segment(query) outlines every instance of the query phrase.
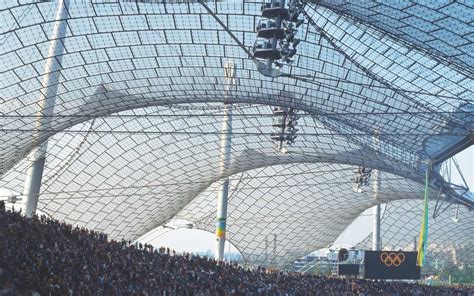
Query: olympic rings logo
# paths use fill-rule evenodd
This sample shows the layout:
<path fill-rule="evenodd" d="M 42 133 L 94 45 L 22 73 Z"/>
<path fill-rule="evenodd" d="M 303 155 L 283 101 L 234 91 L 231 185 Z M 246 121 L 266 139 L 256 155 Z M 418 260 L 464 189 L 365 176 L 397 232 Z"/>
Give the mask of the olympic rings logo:
<path fill-rule="evenodd" d="M 393 266 L 397 267 L 401 265 L 405 260 L 405 255 L 402 253 L 394 253 L 382 252 L 380 256 L 380 260 L 388 267 Z"/>

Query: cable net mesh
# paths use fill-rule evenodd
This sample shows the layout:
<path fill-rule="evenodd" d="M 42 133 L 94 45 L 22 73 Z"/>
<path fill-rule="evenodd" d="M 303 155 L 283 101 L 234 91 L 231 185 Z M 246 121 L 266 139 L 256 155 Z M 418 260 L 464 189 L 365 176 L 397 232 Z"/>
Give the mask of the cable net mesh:
<path fill-rule="evenodd" d="M 472 46 L 472 26 L 465 26 L 473 20 L 472 13 L 473 5 L 468 1 L 447 2 L 443 1 L 405 1 L 386 2 L 366 1 L 362 2 L 344 1 L 327 1 L 323 0 L 318 3 L 362 22 L 366 22 L 388 33 L 429 52 L 433 52 L 435 56 L 446 58 L 456 63 L 459 67 L 472 69 L 474 65 L 474 52 Z"/>
<path fill-rule="evenodd" d="M 229 197 L 229 213 L 228 226 L 229 238 L 249 263 L 256 265 L 281 267 L 313 251 L 331 246 L 338 236 L 366 209 L 376 204 L 370 188 L 363 192 L 355 192 L 352 185 L 349 181 L 353 175 L 354 167 L 340 164 L 302 163 L 287 165 L 277 165 L 258 169 L 235 175 L 231 179 L 232 193 Z M 209 188 L 184 208 L 176 217 L 194 222 L 195 226 L 211 232 L 214 230 L 214 212 L 216 191 L 219 189 L 218 184 Z M 384 181 L 380 193 L 385 201 L 398 199 L 405 195 L 421 199 L 422 193 L 419 185 L 392 174 L 383 174 Z"/>
<path fill-rule="evenodd" d="M 434 9 L 446 17 L 435 22 L 439 32 L 427 32 L 434 42 L 422 42 L 417 32 L 425 28 L 422 20 L 428 13 L 419 14 L 395 7 L 389 9 L 411 14 L 403 34 L 395 34 L 391 20 L 379 18 L 379 8 L 388 11 L 387 5 L 369 5 L 361 7 L 343 1 L 306 5 L 304 22 L 296 36 L 302 40 L 293 64 L 282 69 L 294 77 L 267 78 L 261 74 L 246 53 L 230 36 L 230 31 L 249 49 L 256 40 L 255 26 L 260 18 L 261 2 L 247 1 L 204 2 L 216 15 L 209 14 L 202 4 L 117 1 L 71 1 L 67 8 L 67 18 L 55 20 L 56 3 L 47 2 L 18 4 L 12 1 L 0 5 L 0 115 L 0 186 L 21 194 L 32 149 L 42 146 L 46 151 L 46 162 L 38 209 L 56 218 L 109 233 L 112 238 L 136 239 L 176 217 L 192 221 L 197 228 L 214 231 L 215 194 L 223 177 L 230 177 L 228 236 L 250 263 L 281 266 L 307 253 L 329 245 L 362 212 L 375 204 L 370 188 L 362 193 L 353 191 L 351 178 L 359 165 L 384 171 L 379 203 L 422 198 L 423 172 L 420 168 L 425 143 L 437 134 L 472 131 L 472 117 L 462 109 L 473 104 L 472 56 L 472 27 L 465 18 L 452 16 L 452 9 L 472 11 L 472 7 L 457 3 Z M 272 112 L 274 105 L 299 109 L 297 141 L 284 154 L 276 151 L 270 138 L 272 131 Z M 224 101 L 234 104 L 231 166 L 224 173 L 219 172 L 221 130 Z M 46 88 L 45 79 L 57 75 L 57 91 L 54 110 L 45 110 L 41 97 Z M 235 78 L 230 88 L 224 76 L 224 65 L 230 61 L 236 65 Z M 65 37 L 51 40 L 53 27 L 59 23 L 66 23 Z M 47 58 L 49 49 L 54 41 L 64 45 L 64 54 Z M 456 35 L 457 41 L 468 40 L 454 52 L 446 40 Z M 38 116 L 46 114 L 49 124 L 38 131 Z M 453 233 L 440 227 L 440 239 L 450 238 Z M 414 2 L 409 10 L 426 9 Z M 395 236 L 393 244 L 404 240 Z M 390 19 L 398 19 L 397 14 L 390 14 Z M 274 250 L 270 240 L 277 242 Z"/>

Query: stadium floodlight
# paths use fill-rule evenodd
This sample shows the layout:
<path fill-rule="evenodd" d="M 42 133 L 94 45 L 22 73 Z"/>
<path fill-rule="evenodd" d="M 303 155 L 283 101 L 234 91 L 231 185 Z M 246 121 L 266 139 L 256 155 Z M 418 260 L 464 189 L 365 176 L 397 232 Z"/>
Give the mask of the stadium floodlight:
<path fill-rule="evenodd" d="M 290 15 L 290 20 L 293 22 L 299 21 L 298 20 L 300 12 L 295 12 L 294 14 Z"/>
<path fill-rule="evenodd" d="M 292 42 L 294 40 L 295 36 L 295 34 L 293 33 L 288 34 L 285 38 L 288 42 Z"/>
<path fill-rule="evenodd" d="M 291 22 L 289 22 L 285 21 L 284 23 L 283 21 L 283 26 L 286 32 L 290 32 L 294 31 L 293 27 L 293 23 Z"/>
<path fill-rule="evenodd" d="M 266 9 L 271 8 L 271 3 L 264 3 L 263 5 L 262 3 L 261 10 L 262 11 Z"/>
<path fill-rule="evenodd" d="M 254 58 L 265 60 L 264 62 L 257 62 L 257 68 L 263 75 L 268 76 L 276 75 L 275 72 L 283 67 L 284 63 L 291 64 L 295 61 L 290 59 L 296 54 L 296 50 L 287 51 L 291 42 L 294 50 L 301 41 L 294 38 L 298 30 L 294 29 L 304 24 L 304 19 L 298 18 L 304 6 L 300 1 L 289 1 L 287 9 L 285 6 L 285 1 L 272 1 L 269 3 L 264 3 L 261 7 L 262 17 L 266 19 L 259 21 L 256 27 L 257 38 L 267 39 L 263 45 L 258 41 L 255 42 L 252 53 Z M 281 62 L 276 63 L 277 60 L 281 60 Z M 277 68 L 272 68 L 273 64 Z M 266 46 L 267 42 L 270 46 Z"/>
<path fill-rule="evenodd" d="M 354 183 L 353 190 L 356 192 L 361 192 L 365 191 L 361 188 L 369 186 L 369 184 L 372 174 L 372 169 L 363 167 L 361 166 L 362 167 L 358 167 L 357 171 L 354 171 L 354 177 L 350 180 Z"/>
<path fill-rule="evenodd" d="M 284 115 L 286 112 L 284 107 L 276 107 L 272 109 L 274 110 L 273 111 L 274 115 Z"/>
<path fill-rule="evenodd" d="M 271 135 L 271 139 L 276 142 L 280 142 L 284 140 L 284 136 L 281 135 L 276 133 L 272 133 Z"/>
<path fill-rule="evenodd" d="M 300 19 L 295 23 L 295 27 L 297 28 L 301 26 L 304 22 L 304 19 Z"/>
<path fill-rule="evenodd" d="M 263 29 L 267 28 L 267 24 L 261 20 L 259 20 L 257 27 L 256 25 L 256 30 L 259 31 Z"/>
<path fill-rule="evenodd" d="M 281 107 L 276 107 L 272 109 L 273 111 L 273 125 L 274 131 L 271 135 L 271 140 L 275 142 L 275 146 L 278 151 L 282 152 L 283 144 L 292 145 L 297 137 L 297 133 L 299 129 L 296 128 L 299 116 L 297 110 L 293 108 Z M 284 153 L 288 153 L 288 149 L 286 149 Z"/>

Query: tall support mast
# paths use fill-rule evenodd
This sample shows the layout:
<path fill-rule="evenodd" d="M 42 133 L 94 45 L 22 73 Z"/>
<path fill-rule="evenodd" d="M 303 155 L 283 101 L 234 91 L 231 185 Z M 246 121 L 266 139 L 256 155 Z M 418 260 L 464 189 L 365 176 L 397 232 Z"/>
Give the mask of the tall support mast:
<path fill-rule="evenodd" d="M 381 250 L 381 235 L 380 231 L 381 215 L 381 206 L 382 205 L 378 204 L 373 208 L 373 226 L 372 249 L 375 250 Z M 380 175 L 379 177 L 380 172 L 377 170 L 373 170 L 374 186 L 374 192 L 373 190 L 374 195 L 374 199 L 377 200 L 378 199 L 378 195 L 380 183 Z"/>
<path fill-rule="evenodd" d="M 381 172 L 377 169 L 372 170 L 373 186 L 373 195 L 374 199 L 377 203 L 373 209 L 373 220 L 372 243 L 372 250 L 381 250 L 381 235 L 380 231 L 381 217 L 381 206 L 378 202 L 379 198 L 379 194 L 381 183 Z M 377 150 L 379 149 L 379 138 L 378 131 L 376 131 L 373 137 L 374 145 Z"/>
<path fill-rule="evenodd" d="M 35 133 L 33 143 L 35 147 L 29 158 L 30 165 L 27 171 L 24 187 L 22 206 L 23 211 L 27 217 L 31 217 L 36 211 L 42 180 L 46 154 L 47 144 L 47 140 L 38 146 L 37 143 L 47 137 L 47 132 L 51 127 L 51 123 L 54 110 L 61 70 L 61 63 L 64 50 L 64 39 L 66 35 L 69 0 L 58 0 L 55 16 L 55 21 L 51 38 L 51 43 L 49 48 L 44 71 L 44 77 L 42 83 L 43 87 L 40 91 L 40 97 L 38 101 L 39 109 L 36 114 L 35 121 Z"/>
<path fill-rule="evenodd" d="M 235 82 L 235 65 L 232 61 L 228 61 L 224 66 L 225 74 L 225 84 L 224 113 L 221 131 L 220 156 L 220 175 L 222 175 L 226 172 L 230 165 L 231 157 L 232 123 L 232 103 L 228 103 L 228 96 L 231 89 Z M 227 206 L 228 202 L 229 178 L 227 177 L 220 180 L 220 186 L 217 197 L 217 208 L 216 231 L 216 242 L 215 259 L 220 262 L 224 259 L 224 249 L 226 237 Z"/>
<path fill-rule="evenodd" d="M 277 234 L 272 235 L 274 236 L 273 245 L 273 264 L 276 265 L 277 263 Z"/>

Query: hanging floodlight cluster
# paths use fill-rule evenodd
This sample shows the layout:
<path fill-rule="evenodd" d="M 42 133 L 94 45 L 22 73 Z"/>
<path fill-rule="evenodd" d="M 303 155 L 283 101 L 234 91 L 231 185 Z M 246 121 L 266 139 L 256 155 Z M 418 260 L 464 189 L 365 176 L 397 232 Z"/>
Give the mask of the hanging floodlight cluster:
<path fill-rule="evenodd" d="M 296 48 L 301 41 L 295 37 L 298 31 L 297 28 L 304 24 L 304 19 L 298 19 L 305 6 L 300 1 L 290 0 L 287 9 L 285 5 L 285 0 L 271 0 L 271 3 L 264 3 L 261 10 L 263 19 L 259 21 L 256 28 L 257 34 L 257 39 L 253 48 L 253 57 L 260 60 L 265 60 L 265 65 L 267 72 L 273 69 L 273 64 L 278 69 L 282 68 L 284 64 L 291 64 L 295 61 L 293 58 L 297 51 Z"/>
<path fill-rule="evenodd" d="M 367 168 L 363 167 L 359 167 L 357 171 L 354 171 L 355 176 L 350 180 L 354 183 L 353 186 L 353 190 L 356 192 L 362 192 L 365 190 L 361 187 L 365 187 L 369 186 L 369 184 L 372 172 L 372 169 Z"/>
<path fill-rule="evenodd" d="M 273 122 L 272 124 L 274 131 L 271 135 L 271 138 L 275 144 L 275 148 L 279 151 L 284 152 L 288 152 L 284 145 L 292 145 L 296 139 L 298 130 L 297 128 L 297 120 L 299 119 L 298 110 L 296 109 L 284 107 L 273 107 Z"/>

